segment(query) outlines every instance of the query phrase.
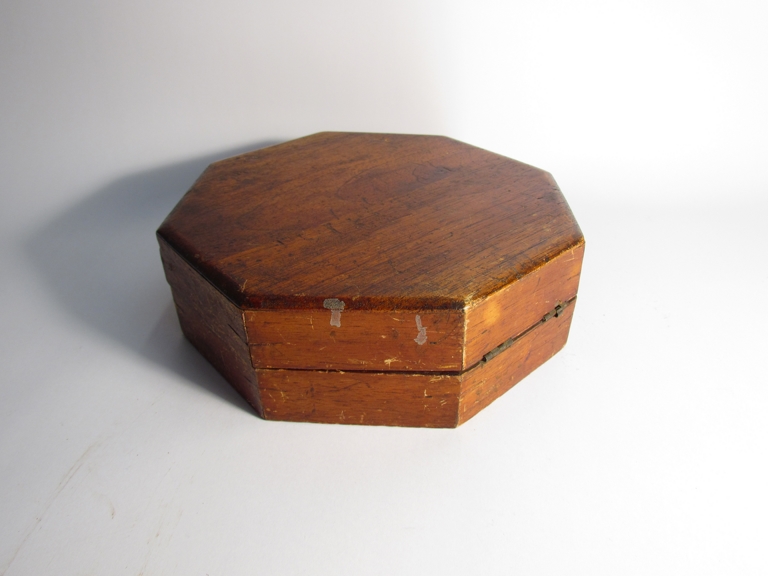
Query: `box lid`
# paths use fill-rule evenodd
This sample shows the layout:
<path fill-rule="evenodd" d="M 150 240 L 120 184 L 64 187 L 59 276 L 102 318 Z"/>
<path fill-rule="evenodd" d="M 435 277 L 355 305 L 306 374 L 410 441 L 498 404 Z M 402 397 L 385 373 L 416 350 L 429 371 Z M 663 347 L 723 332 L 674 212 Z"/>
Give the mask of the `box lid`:
<path fill-rule="evenodd" d="M 584 242 L 582 233 L 550 173 L 446 137 L 349 133 L 321 133 L 217 162 L 209 166 L 160 227 L 157 236 L 243 311 L 245 334 L 255 368 L 283 368 L 390 371 L 451 372 L 466 370 L 504 342 L 530 328 L 576 295 Z"/>

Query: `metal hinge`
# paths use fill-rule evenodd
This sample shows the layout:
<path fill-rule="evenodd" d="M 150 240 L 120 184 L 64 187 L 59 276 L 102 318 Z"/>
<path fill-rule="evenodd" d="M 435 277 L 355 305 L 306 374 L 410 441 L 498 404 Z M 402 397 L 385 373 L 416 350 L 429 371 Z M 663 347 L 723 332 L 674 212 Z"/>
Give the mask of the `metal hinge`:
<path fill-rule="evenodd" d="M 566 308 L 570 305 L 571 301 L 565 301 L 567 302 L 557 304 L 554 309 L 549 312 L 543 316 L 541 322 L 539 323 L 543 323 L 549 320 L 553 317 L 558 317 L 563 311 Z"/>
<path fill-rule="evenodd" d="M 521 338 L 540 325 L 552 319 L 560 316 L 563 311 L 575 301 L 575 297 L 565 302 L 558 302 L 552 310 L 543 316 L 540 320 L 518 335 L 505 341 L 500 345 L 490 351 L 483 356 L 482 362 L 486 362 L 494 357 L 508 348 L 517 340 Z"/>

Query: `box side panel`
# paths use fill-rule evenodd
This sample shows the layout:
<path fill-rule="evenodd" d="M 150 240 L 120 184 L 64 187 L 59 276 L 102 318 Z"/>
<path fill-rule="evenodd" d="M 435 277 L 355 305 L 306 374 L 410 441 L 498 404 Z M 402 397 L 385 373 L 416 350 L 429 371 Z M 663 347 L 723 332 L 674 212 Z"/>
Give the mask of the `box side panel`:
<path fill-rule="evenodd" d="M 556 317 L 552 317 L 523 335 L 508 348 L 487 362 L 483 362 L 463 375 L 459 400 L 459 420 L 460 424 L 472 417 L 557 353 L 566 344 L 575 304 L 575 300 Z"/>
<path fill-rule="evenodd" d="M 182 331 L 187 338 L 202 354 L 255 409 L 259 415 L 263 415 L 260 399 L 256 374 L 251 364 L 242 311 L 235 306 L 196 271 L 163 240 L 159 238 L 161 255 L 167 280 L 170 284 Z"/>
<path fill-rule="evenodd" d="M 473 305 L 467 309 L 465 368 L 471 366 L 477 362 L 488 352 L 510 338 L 515 337 L 538 322 L 560 302 L 568 301 L 577 294 L 584 250 L 583 242 L 563 252 L 542 266 L 522 278 Z"/>
<path fill-rule="evenodd" d="M 335 370 L 445 372 L 462 370 L 464 317 L 464 310 L 403 311 L 309 309 L 305 310 L 262 310 L 244 311 L 253 364 L 257 368 L 289 368 Z"/>
<path fill-rule="evenodd" d="M 449 428 L 457 425 L 459 383 L 460 377 L 456 375 L 438 375 L 394 373 L 337 372 L 286 370 L 257 370 L 265 419 L 277 420 L 376 425 Z"/>

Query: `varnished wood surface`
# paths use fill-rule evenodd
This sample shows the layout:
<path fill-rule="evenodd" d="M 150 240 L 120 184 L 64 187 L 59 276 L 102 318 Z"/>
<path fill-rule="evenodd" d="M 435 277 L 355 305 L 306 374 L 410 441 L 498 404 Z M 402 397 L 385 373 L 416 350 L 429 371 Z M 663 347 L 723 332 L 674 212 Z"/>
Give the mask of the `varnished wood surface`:
<path fill-rule="evenodd" d="M 331 325 L 331 310 L 303 309 L 245 311 L 245 318 L 253 364 L 257 368 L 300 368 L 379 371 L 384 370 L 409 371 L 459 371 L 463 369 L 464 325 L 464 310 L 424 310 L 420 311 L 396 310 L 391 311 L 345 310 L 340 313 L 339 326 Z"/>
<path fill-rule="evenodd" d="M 486 363 L 481 363 L 475 368 L 466 373 L 462 379 L 459 401 L 458 424 L 462 424 L 503 394 L 562 349 L 567 340 L 575 306 L 573 301 L 561 314 L 534 328 L 514 342 L 509 348 Z"/>
<path fill-rule="evenodd" d="M 357 372 L 336 372 L 313 370 L 257 370 L 265 419 L 333 423 L 425 427 L 455 427 L 471 418 L 561 349 L 566 342 L 574 308 L 572 304 L 558 317 L 554 317 L 522 336 L 509 347 L 487 362 L 482 362 L 465 372 L 453 375 Z"/>
<path fill-rule="evenodd" d="M 582 234 L 555 182 L 547 172 L 445 137 L 376 134 L 322 133 L 212 164 L 163 223 L 158 233 L 236 304 L 249 309 L 323 309 L 323 301 L 332 297 L 345 301 L 346 310 L 410 310 L 459 309 L 510 284 L 583 241 Z"/>
<path fill-rule="evenodd" d="M 474 365 L 488 351 L 506 340 L 519 334 L 537 322 L 559 303 L 568 301 L 577 295 L 585 244 L 581 243 L 564 252 L 519 280 L 508 285 L 484 299 L 477 301 L 467 309 L 465 356 L 464 368 Z"/>
<path fill-rule="evenodd" d="M 259 415 L 267 419 L 320 422 L 445 427 L 455 426 L 458 408 L 459 382 L 455 379 L 426 374 L 388 373 L 396 378 L 383 378 L 384 374 L 310 370 L 255 370 L 251 362 L 244 324 L 243 311 L 236 307 L 161 239 L 161 254 L 167 278 L 171 286 L 181 327 L 186 337 L 254 408 Z M 425 406 L 432 408 L 425 419 Z"/>
<path fill-rule="evenodd" d="M 184 334 L 266 419 L 437 427 L 455 426 L 472 416 L 560 349 L 566 340 L 573 306 L 561 311 L 559 304 L 575 300 L 584 250 L 583 236 L 549 173 L 471 146 L 442 137 L 323 133 L 212 164 L 158 229 L 163 260 Z"/>
<path fill-rule="evenodd" d="M 534 327 L 489 361 L 480 362 L 467 371 L 451 374 L 357 371 L 339 371 L 253 368 L 246 338 L 244 314 L 161 239 L 161 253 L 168 280 L 171 285 L 181 326 L 185 335 L 214 366 L 253 407 L 265 419 L 333 423 L 430 427 L 455 427 L 473 416 L 554 354 L 565 344 L 573 311 L 572 303 L 558 316 Z"/>
<path fill-rule="evenodd" d="M 165 242 L 160 239 L 160 249 L 167 280 L 170 284 L 181 328 L 185 336 L 201 353 L 254 408 L 259 415 L 263 415 L 256 374 L 251 363 L 246 337 L 242 311 L 231 303 L 221 292 L 212 286 Z"/>
<path fill-rule="evenodd" d="M 416 311 L 343 310 L 340 315 L 340 326 L 331 325 L 331 310 L 246 310 L 245 317 L 253 364 L 257 368 L 302 368 L 342 370 L 441 372 L 459 372 L 476 364 L 486 352 L 527 329 L 558 304 L 569 300 L 577 294 L 584 245 L 580 244 L 554 258 L 527 275 L 486 298 L 479 300 L 466 310 L 439 310 Z"/>
<path fill-rule="evenodd" d="M 456 376 L 398 373 L 303 371 L 293 370 L 258 370 L 265 419 L 325 423 L 449 428 L 457 426 L 459 405 L 460 378 Z"/>

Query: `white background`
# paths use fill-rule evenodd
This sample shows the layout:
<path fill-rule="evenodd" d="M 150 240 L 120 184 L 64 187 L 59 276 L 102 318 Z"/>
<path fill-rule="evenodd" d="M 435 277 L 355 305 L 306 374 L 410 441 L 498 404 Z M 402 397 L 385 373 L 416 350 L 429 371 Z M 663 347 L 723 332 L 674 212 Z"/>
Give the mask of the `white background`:
<path fill-rule="evenodd" d="M 162 0 L 125 2 L 4 0 L 0 13 L 0 575 L 217 574 L 768 574 L 768 387 L 766 346 L 768 161 L 768 5 L 764 2 L 608 2 L 246 1 Z M 562 187 L 588 239 L 580 295 L 569 343 L 559 355 L 457 431 L 275 423 L 261 421 L 179 334 L 153 231 L 208 162 L 225 156 L 322 130 L 340 130 L 444 134 L 549 170 Z"/>

